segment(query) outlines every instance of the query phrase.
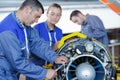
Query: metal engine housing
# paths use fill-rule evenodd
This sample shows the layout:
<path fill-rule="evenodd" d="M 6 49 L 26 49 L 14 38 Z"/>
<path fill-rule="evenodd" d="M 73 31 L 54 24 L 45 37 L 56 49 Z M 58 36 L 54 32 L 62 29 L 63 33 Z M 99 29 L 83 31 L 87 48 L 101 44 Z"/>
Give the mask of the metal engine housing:
<path fill-rule="evenodd" d="M 115 69 L 112 64 L 112 60 L 111 59 L 109 50 L 101 43 L 99 41 L 95 40 L 91 40 L 86 38 L 87 39 L 78 38 L 74 38 L 72 39 L 71 39 L 65 42 L 64 45 L 56 52 L 60 55 L 63 55 L 67 57 L 69 60 L 65 65 L 65 66 L 61 68 L 58 72 L 58 77 L 57 75 L 56 80 L 115 80 Z M 59 65 L 55 66 L 57 67 L 61 66 Z"/>

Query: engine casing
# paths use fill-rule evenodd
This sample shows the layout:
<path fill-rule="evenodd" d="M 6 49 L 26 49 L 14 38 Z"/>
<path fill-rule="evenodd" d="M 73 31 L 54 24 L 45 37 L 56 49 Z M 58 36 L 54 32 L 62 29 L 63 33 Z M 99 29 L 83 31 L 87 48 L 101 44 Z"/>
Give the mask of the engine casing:
<path fill-rule="evenodd" d="M 110 56 L 110 53 L 108 49 L 103 44 L 96 40 L 92 40 L 85 38 L 87 39 L 78 38 L 75 38 L 71 39 L 65 42 L 64 45 L 56 52 L 60 55 L 63 55 L 67 57 L 69 60 L 65 65 L 65 66 L 61 68 L 58 72 L 58 77 L 57 75 L 56 80 L 115 80 L 115 71 L 116 71 L 112 64 L 112 60 Z M 55 68 L 60 66 L 61 65 L 57 65 Z"/>

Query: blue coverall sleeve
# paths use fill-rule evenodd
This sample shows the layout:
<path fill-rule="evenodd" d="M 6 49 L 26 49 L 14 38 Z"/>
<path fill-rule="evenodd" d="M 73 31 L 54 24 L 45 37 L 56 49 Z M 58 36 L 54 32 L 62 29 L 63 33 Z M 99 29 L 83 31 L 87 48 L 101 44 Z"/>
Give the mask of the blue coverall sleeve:
<path fill-rule="evenodd" d="M 89 18 L 90 20 L 89 21 L 91 26 L 93 30 L 93 32 L 90 36 L 89 32 L 88 34 L 91 38 L 95 38 L 98 39 L 106 35 L 105 29 L 102 21 L 96 16 L 93 16 Z"/>
<path fill-rule="evenodd" d="M 31 37 L 29 43 L 30 41 L 30 48 L 31 52 L 35 54 L 37 56 L 52 63 L 54 63 L 55 60 L 58 56 L 52 49 L 47 42 L 39 37 L 38 32 L 37 30 L 33 28 L 32 30 L 31 28 L 31 35 L 30 33 Z"/>
<path fill-rule="evenodd" d="M 26 60 L 24 56 L 22 56 L 23 54 L 21 51 L 21 47 L 20 43 L 15 34 L 9 31 L 5 31 L 5 32 L 0 33 L 0 41 L 3 51 L 3 52 L 5 55 L 5 57 L 9 63 L 12 67 L 12 69 L 21 73 L 29 77 L 31 77 L 37 80 L 40 79 L 38 80 L 43 80 L 47 72 L 47 69 L 43 69 L 42 67 L 38 66 L 35 65 L 27 60 Z"/>

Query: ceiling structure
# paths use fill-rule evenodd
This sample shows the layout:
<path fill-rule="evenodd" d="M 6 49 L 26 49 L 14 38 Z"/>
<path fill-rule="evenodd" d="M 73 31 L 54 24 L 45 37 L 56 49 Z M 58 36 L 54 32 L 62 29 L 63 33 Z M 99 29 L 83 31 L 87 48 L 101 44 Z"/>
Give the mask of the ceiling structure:
<path fill-rule="evenodd" d="M 43 5 L 45 9 L 46 10 L 48 6 L 54 2 L 54 3 L 58 3 L 62 6 L 64 10 L 67 9 L 67 10 L 72 8 L 72 9 L 76 8 L 74 9 L 79 8 L 81 8 L 79 9 L 84 8 L 97 8 L 101 7 L 99 8 L 104 7 L 105 9 L 106 6 L 99 1 L 97 0 L 39 0 Z M 15 10 L 21 5 L 24 0 L 0 0 L 0 13 L 5 13 L 10 12 Z"/>

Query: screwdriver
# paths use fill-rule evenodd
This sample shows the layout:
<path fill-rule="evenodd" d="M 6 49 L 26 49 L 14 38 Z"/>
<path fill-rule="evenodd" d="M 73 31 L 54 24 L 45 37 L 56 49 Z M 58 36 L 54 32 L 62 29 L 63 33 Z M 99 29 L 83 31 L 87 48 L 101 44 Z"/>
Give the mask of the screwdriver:
<path fill-rule="evenodd" d="M 64 66 L 66 65 L 64 64 L 60 65 L 57 69 L 55 69 L 56 72 Z"/>
<path fill-rule="evenodd" d="M 64 66 L 66 65 L 64 64 L 60 65 L 57 69 L 55 69 L 56 72 Z M 44 80 L 48 80 L 46 77 Z M 53 78 L 52 80 L 54 80 Z"/>

